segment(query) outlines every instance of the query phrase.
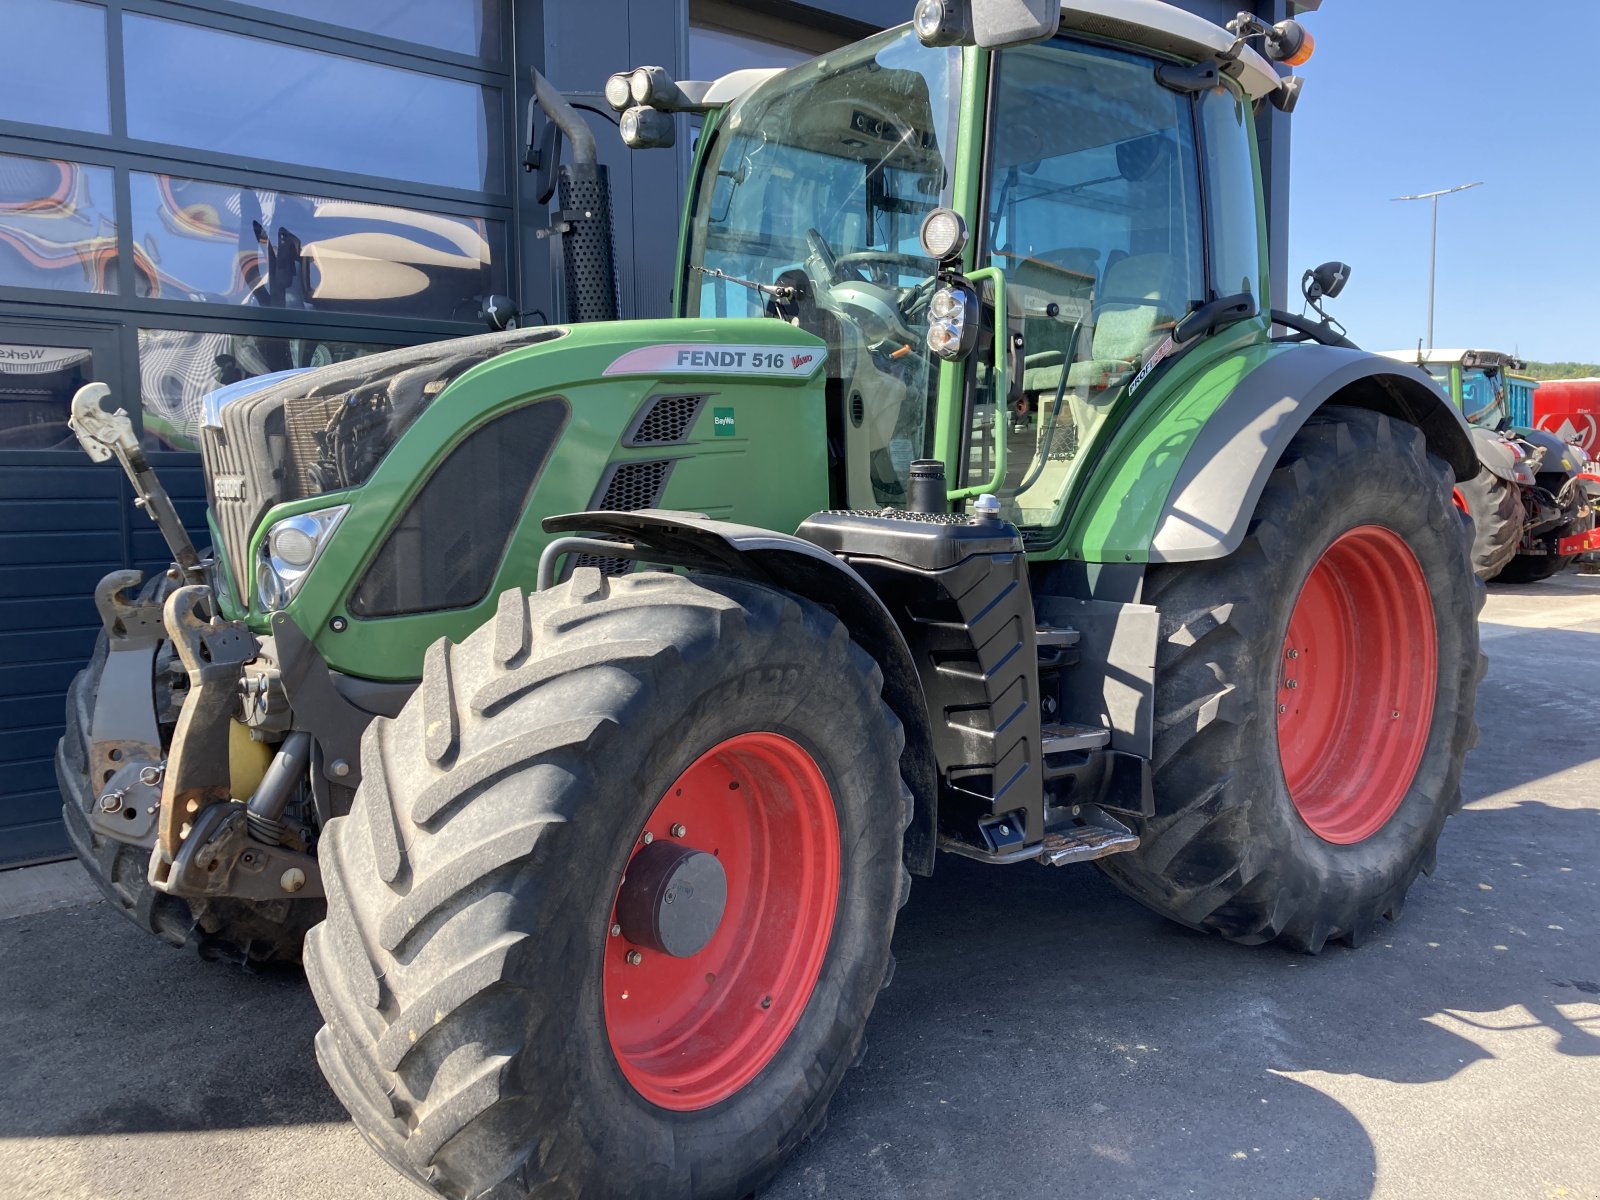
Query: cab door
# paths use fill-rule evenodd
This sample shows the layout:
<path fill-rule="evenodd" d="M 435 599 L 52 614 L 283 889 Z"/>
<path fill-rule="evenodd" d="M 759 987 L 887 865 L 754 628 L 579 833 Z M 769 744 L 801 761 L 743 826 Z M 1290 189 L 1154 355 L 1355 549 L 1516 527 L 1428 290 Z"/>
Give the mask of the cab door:
<path fill-rule="evenodd" d="M 1045 44 L 1009 49 L 994 55 L 979 265 L 1005 272 L 1007 320 L 1023 339 L 1020 388 L 998 406 L 985 392 L 982 363 L 965 478 L 969 483 L 992 478 L 1004 462 L 998 491 L 1003 514 L 1037 542 L 1063 526 L 1084 465 L 1124 404 L 1141 391 L 1177 322 L 1209 298 L 1194 97 L 1159 82 L 1156 59 L 1129 51 L 1063 38 Z"/>

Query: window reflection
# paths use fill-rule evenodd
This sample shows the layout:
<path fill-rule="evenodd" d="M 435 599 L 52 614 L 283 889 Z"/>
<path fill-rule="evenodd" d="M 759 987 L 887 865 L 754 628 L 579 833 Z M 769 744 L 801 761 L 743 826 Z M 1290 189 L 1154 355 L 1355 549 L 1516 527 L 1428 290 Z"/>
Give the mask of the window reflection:
<path fill-rule="evenodd" d="M 486 0 L 247 0 L 257 7 L 362 31 L 378 32 L 388 37 L 488 59 L 498 59 L 500 52 L 497 24 L 492 16 L 486 20 Z"/>
<path fill-rule="evenodd" d="M 92 354 L 89 348 L 0 342 L 0 450 L 43 450 L 75 448 L 76 442 L 67 424 L 72 396 L 79 387 L 93 379 Z"/>
<path fill-rule="evenodd" d="M 109 121 L 105 10 L 97 5 L 68 0 L 2 0 L 0 12 L 4 66 L 0 71 L 0 119 L 103 133 L 109 133 Z"/>
<path fill-rule="evenodd" d="M 386 350 L 394 346 L 333 340 L 318 337 L 294 338 L 234 333 L 230 334 L 142 328 L 138 333 L 140 378 L 144 423 L 144 443 L 148 449 L 199 450 L 198 433 L 204 396 L 217 388 L 260 376 L 314 368 Z"/>
<path fill-rule="evenodd" d="M 503 186 L 499 156 L 489 150 L 500 145 L 499 90 L 472 83 L 129 12 L 124 17 L 128 133 L 132 137 L 215 152 L 461 189 L 497 191 Z"/>
<path fill-rule="evenodd" d="M 161 298 L 474 322 L 484 296 L 504 289 L 504 229 L 500 222 L 166 176 L 132 173 L 133 239 L 156 273 L 154 289 Z"/>
<path fill-rule="evenodd" d="M 117 292 L 117 232 L 112 169 L 66 161 L 0 154 L 0 285 L 103 294 Z"/>

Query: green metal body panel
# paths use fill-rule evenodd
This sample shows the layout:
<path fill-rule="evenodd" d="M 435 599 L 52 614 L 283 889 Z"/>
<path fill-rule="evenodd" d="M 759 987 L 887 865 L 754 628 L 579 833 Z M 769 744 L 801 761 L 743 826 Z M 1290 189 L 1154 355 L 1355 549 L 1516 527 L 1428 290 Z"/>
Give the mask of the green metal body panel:
<path fill-rule="evenodd" d="M 545 516 L 591 508 L 608 463 L 676 459 L 660 504 L 786 531 L 826 503 L 828 492 L 821 341 L 790 325 L 762 319 L 668 320 L 579 325 L 564 338 L 511 351 L 473 368 L 451 384 L 402 436 L 360 490 L 322 495 L 272 508 L 252 536 L 248 561 L 256 562 L 266 530 L 285 515 L 352 505 L 285 611 L 306 631 L 333 669 L 378 680 L 418 678 L 425 648 L 440 637 L 460 639 L 491 617 L 501 591 L 534 585 L 538 557 L 549 538 L 539 524 Z M 468 433 L 505 411 L 548 397 L 561 397 L 570 413 L 484 599 L 472 607 L 373 619 L 355 618 L 346 606 L 351 591 L 432 471 Z M 622 355 L 637 349 L 673 345 L 781 346 L 816 358 L 816 370 L 795 379 L 751 379 L 723 373 L 605 374 Z M 708 395 L 687 440 L 667 446 L 621 447 L 622 438 L 648 398 L 677 394 Z M 248 623 L 260 634 L 268 631 L 268 617 L 252 597 Z M 713 430 L 716 410 L 733 409 L 733 433 Z"/>
<path fill-rule="evenodd" d="M 1030 555 L 1041 560 L 1072 558 L 1098 563 L 1147 562 L 1154 533 L 1177 476 L 1194 441 L 1217 408 L 1251 371 L 1276 355 L 1294 352 L 1291 347 L 1269 345 L 1265 340 L 1265 321 L 1246 333 L 1246 343 L 1218 338 L 1218 345 L 1200 347 L 1174 364 L 1149 396 L 1138 398 L 1106 439 L 1099 460 L 1083 476 L 1060 539 Z"/>

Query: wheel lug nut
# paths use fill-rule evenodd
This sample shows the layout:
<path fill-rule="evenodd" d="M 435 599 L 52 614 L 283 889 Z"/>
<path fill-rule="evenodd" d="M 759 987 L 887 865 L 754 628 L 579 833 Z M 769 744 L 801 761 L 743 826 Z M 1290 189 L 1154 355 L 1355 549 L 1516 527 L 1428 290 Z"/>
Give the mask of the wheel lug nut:
<path fill-rule="evenodd" d="M 641 952 L 635 949 L 628 952 L 626 956 L 627 964 L 636 966 L 641 964 L 642 960 L 642 956 Z"/>
<path fill-rule="evenodd" d="M 621 935 L 621 926 L 618 924 L 613 924 L 610 928 L 609 933 L 611 937 L 616 937 Z"/>
<path fill-rule="evenodd" d="M 682 839 L 687 834 L 686 826 L 681 823 L 674 823 L 671 828 L 671 833 L 673 837 Z"/>
<path fill-rule="evenodd" d="M 770 996 L 764 996 L 760 1003 L 760 1006 L 763 1010 L 771 1008 L 772 1000 Z"/>
<path fill-rule="evenodd" d="M 1293 679 L 1289 679 L 1285 685 L 1288 690 L 1293 690 L 1297 689 L 1297 681 Z"/>
<path fill-rule="evenodd" d="M 1287 657 L 1292 660 L 1299 658 L 1299 653 L 1297 649 L 1290 648 L 1287 652 Z"/>
<path fill-rule="evenodd" d="M 651 844 L 654 841 L 653 834 L 647 831 L 642 835 L 642 840 L 645 845 Z"/>
<path fill-rule="evenodd" d="M 1278 707 L 1278 712 L 1281 714 L 1288 712 L 1287 705 L 1281 704 Z"/>

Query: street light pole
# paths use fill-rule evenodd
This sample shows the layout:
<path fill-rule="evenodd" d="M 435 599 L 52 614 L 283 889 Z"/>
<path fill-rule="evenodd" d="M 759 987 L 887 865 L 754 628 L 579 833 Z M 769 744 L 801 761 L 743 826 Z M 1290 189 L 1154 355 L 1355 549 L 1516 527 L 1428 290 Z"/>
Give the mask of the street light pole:
<path fill-rule="evenodd" d="M 1427 349 L 1432 350 L 1434 337 L 1435 283 L 1438 210 L 1439 197 L 1482 186 L 1482 182 L 1478 181 L 1426 193 L 1396 197 L 1395 201 L 1430 200 L 1432 207 L 1432 228 L 1430 240 L 1430 257 L 1427 335 Z"/>

